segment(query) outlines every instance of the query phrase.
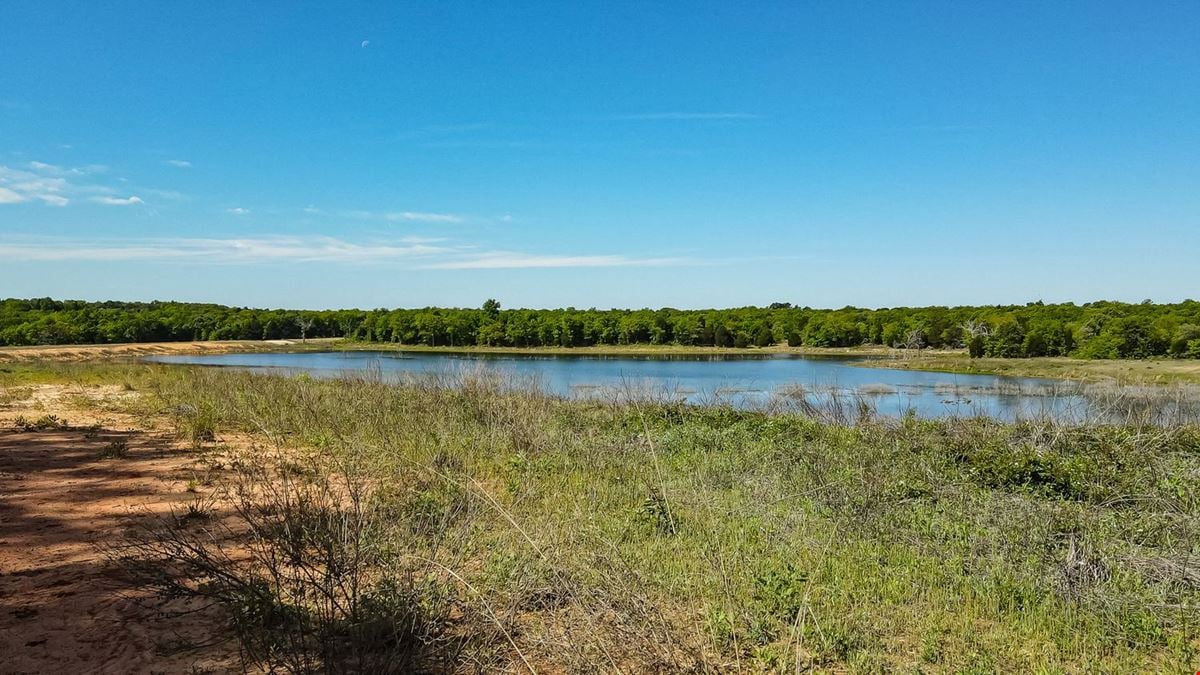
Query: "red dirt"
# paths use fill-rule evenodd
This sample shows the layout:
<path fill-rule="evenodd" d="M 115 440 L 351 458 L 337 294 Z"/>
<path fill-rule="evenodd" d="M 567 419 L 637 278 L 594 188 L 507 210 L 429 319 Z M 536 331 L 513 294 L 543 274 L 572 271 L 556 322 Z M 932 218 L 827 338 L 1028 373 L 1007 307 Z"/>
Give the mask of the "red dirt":
<path fill-rule="evenodd" d="M 216 341 L 66 345 L 15 347 L 0 347 L 0 363 L 39 360 L 74 361 L 104 358 L 133 357 L 164 354 L 224 353 L 233 352 L 268 351 L 302 345 L 298 340 L 266 340 L 262 341 Z M 330 345 L 337 339 L 309 339 L 306 344 L 313 345 Z"/>
<path fill-rule="evenodd" d="M 198 457 L 166 434 L 137 428 L 132 418 L 71 407 L 63 398 L 80 395 L 77 388 L 42 386 L 31 399 L 0 408 L 0 673 L 110 673 L 240 671 L 235 645 L 224 643 L 189 652 L 180 648 L 180 640 L 205 642 L 213 636 L 215 616 L 198 613 L 184 627 L 160 619 L 145 594 L 132 587 L 104 556 L 99 545 L 117 540 L 125 529 L 143 519 L 161 515 L 196 498 L 184 488 Z M 73 426 L 39 431 L 18 430 L 12 426 L 17 415 L 33 420 L 51 411 Z M 87 397 L 122 395 L 114 388 L 87 389 Z M 104 459 L 102 452 L 123 449 L 123 456 Z"/>

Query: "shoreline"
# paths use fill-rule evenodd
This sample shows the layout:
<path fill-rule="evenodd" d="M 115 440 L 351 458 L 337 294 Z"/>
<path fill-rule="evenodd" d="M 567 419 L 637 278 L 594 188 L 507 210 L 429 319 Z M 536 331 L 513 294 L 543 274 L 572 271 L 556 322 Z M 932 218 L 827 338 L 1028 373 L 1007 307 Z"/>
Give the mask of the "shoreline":
<path fill-rule="evenodd" d="M 741 348 L 668 345 L 605 345 L 581 347 L 499 347 L 473 346 L 451 347 L 350 341 L 340 338 L 313 338 L 306 340 L 237 340 L 0 347 L 0 365 L 45 361 L 78 362 L 100 360 L 121 360 L 152 355 L 327 351 L 396 351 L 420 353 L 618 357 L 693 356 L 719 356 L 764 357 L 780 355 L 814 358 L 849 358 L 854 366 L 918 371 L 1039 378 L 1066 381 L 1145 385 L 1200 384 L 1200 360 L 1175 359 L 1119 360 L 1091 360 L 1066 357 L 1016 358 L 969 358 L 964 350 L 938 350 L 913 353 L 875 345 L 839 348 L 774 346 Z"/>
<path fill-rule="evenodd" d="M 850 358 L 852 366 L 976 375 L 990 375 L 1035 378 L 1079 382 L 1151 385 L 1182 384 L 1200 384 L 1200 360 L 1170 359 L 1124 360 L 1092 360 L 1063 357 L 1015 358 L 970 358 L 964 350 L 942 350 L 907 353 L 903 350 L 875 345 L 839 348 L 773 346 L 767 347 L 728 348 L 669 345 L 609 345 L 585 347 L 437 347 L 388 343 L 341 342 L 333 346 L 334 351 L 392 351 L 457 354 L 623 356 L 755 356 L 788 355 L 812 358 Z"/>
<path fill-rule="evenodd" d="M 108 343 L 65 345 L 48 345 L 0 347 L 0 364 L 11 364 L 38 361 L 58 361 L 73 362 L 168 354 L 208 354 L 303 351 L 327 351 L 341 338 L 312 338 L 304 342 L 297 340 L 258 340 L 197 341 L 127 343 Z"/>

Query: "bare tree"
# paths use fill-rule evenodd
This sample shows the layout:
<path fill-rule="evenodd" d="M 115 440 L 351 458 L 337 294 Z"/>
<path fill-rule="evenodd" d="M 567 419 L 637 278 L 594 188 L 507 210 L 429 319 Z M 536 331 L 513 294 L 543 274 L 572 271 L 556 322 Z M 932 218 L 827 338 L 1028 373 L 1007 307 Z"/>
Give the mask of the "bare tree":
<path fill-rule="evenodd" d="M 926 343 L 924 331 L 920 329 L 912 329 L 906 333 L 904 345 L 905 350 L 921 350 L 925 345 Z"/>
<path fill-rule="evenodd" d="M 314 324 L 314 320 L 311 318 L 302 318 L 297 321 L 299 327 L 301 340 L 306 343 L 307 332 L 311 329 Z"/>
<path fill-rule="evenodd" d="M 990 333 L 990 328 L 986 323 L 977 321 L 970 319 L 963 323 L 961 327 L 965 335 L 972 337 L 980 336 L 987 337 Z"/>

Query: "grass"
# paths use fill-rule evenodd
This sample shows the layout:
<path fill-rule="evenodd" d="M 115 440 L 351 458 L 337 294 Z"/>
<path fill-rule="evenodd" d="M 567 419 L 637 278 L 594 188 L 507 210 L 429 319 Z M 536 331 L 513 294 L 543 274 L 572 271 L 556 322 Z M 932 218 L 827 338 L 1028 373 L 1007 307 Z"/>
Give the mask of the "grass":
<path fill-rule="evenodd" d="M 662 403 L 563 401 L 483 376 L 414 380 L 397 387 L 368 378 L 327 381 L 209 369 L 139 367 L 87 375 L 132 384 L 143 396 L 122 403 L 174 421 L 181 434 L 201 445 L 235 432 L 262 444 L 231 461 L 234 470 L 213 488 L 214 510 L 231 518 L 181 519 L 124 552 L 183 575 L 170 590 L 208 593 L 231 613 L 230 631 L 263 663 L 294 670 L 396 665 L 397 670 L 740 671 L 1112 672 L 1197 670 L 1200 589 L 1196 535 L 1200 517 L 1200 430 L 1194 426 L 1006 424 L 985 420 L 860 419 L 856 424 L 833 424 L 814 418 Z M 257 549 L 245 565 L 247 540 Z"/>
<path fill-rule="evenodd" d="M 1114 382 L 1122 384 L 1200 384 L 1200 360 L 1172 359 L 1127 360 L 1094 360 L 1059 357 L 1025 358 L 968 358 L 965 354 L 937 352 L 909 358 L 864 361 L 862 365 L 914 370 L 1059 379 L 1087 382 Z"/>

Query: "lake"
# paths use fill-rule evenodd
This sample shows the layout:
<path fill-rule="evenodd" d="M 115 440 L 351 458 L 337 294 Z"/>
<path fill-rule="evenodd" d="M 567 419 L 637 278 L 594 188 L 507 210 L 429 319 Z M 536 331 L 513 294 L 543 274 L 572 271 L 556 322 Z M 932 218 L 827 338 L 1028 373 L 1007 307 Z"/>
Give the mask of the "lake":
<path fill-rule="evenodd" d="M 396 382 L 411 376 L 452 375 L 479 371 L 500 373 L 519 382 L 536 382 L 543 390 L 564 397 L 619 397 L 643 395 L 679 399 L 698 404 L 723 403 L 746 408 L 785 408 L 806 405 L 825 406 L 839 404 L 857 408 L 861 400 L 881 415 L 896 416 L 912 412 L 923 417 L 987 416 L 1008 420 L 1049 415 L 1054 417 L 1077 416 L 1088 407 L 1086 399 L 1071 385 L 1044 379 L 897 370 L 870 365 L 878 360 L 866 358 L 817 358 L 783 354 L 759 355 L 546 355 L 478 354 L 381 351 L 263 353 L 151 356 L 144 360 L 161 363 L 215 366 L 326 377 L 368 372 Z"/>

